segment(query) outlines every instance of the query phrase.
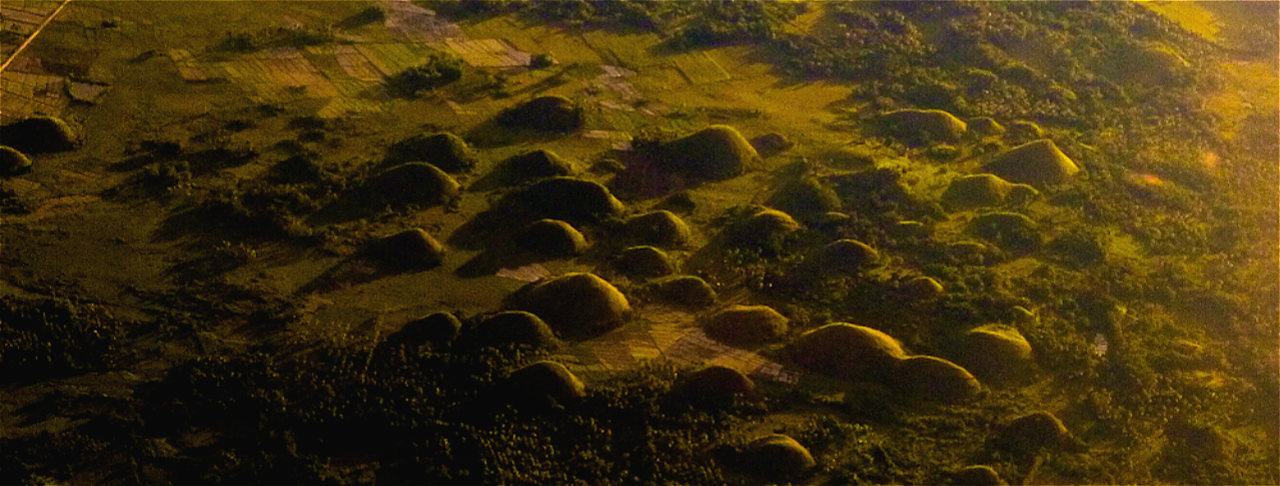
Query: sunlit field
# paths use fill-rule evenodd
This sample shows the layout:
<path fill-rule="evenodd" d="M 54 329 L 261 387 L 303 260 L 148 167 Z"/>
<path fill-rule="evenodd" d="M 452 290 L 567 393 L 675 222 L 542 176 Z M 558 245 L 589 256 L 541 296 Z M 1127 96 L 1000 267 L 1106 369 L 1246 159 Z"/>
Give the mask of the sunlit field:
<path fill-rule="evenodd" d="M 837 2 L 750 0 L 222 1 L 5 0 L 0 10 L 0 484 L 1278 484 L 1280 474 L 1280 2 L 1197 2 Z"/>

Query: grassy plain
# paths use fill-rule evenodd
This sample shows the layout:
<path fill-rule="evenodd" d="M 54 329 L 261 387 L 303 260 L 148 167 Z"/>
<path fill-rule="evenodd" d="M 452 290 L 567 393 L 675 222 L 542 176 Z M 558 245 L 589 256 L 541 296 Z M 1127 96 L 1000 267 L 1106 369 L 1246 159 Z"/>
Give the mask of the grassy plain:
<path fill-rule="evenodd" d="M 1277 236 L 1277 73 L 1275 56 L 1260 55 L 1277 12 L 1235 2 L 1068 5 L 771 3 L 495 2 L 461 13 L 440 2 L 146 2 L 77 0 L 28 52 L 47 73 L 111 85 L 97 104 L 73 103 L 61 115 L 83 135 L 76 151 L 36 155 L 33 171 L 0 179 L 0 340 L 0 451 L 0 483 L 415 482 L 756 484 L 769 476 L 742 462 L 755 436 L 788 433 L 813 454 L 817 466 L 779 478 L 800 483 L 954 483 L 965 465 L 990 465 L 1010 484 L 1208 483 L 1271 484 L 1280 478 Z M 962 361 L 965 331 L 998 321 L 1016 328 L 1033 348 L 1033 376 L 1012 385 L 981 378 L 982 394 L 954 404 L 913 395 L 885 376 L 836 376 L 798 366 L 790 344 L 804 332 L 832 322 L 864 324 L 897 338 L 910 353 Z M 431 312 L 452 312 L 469 329 L 532 279 L 574 272 L 596 272 L 626 294 L 635 312 L 621 328 L 588 339 L 564 338 L 559 348 L 390 347 L 389 336 Z M 574 258 L 525 258 L 509 239 L 525 220 L 498 220 L 497 231 L 463 239 L 523 186 L 482 185 L 502 160 L 539 148 L 568 159 L 575 176 L 613 188 L 627 208 L 621 218 L 577 225 L 592 246 Z M 427 207 L 364 207 L 353 202 L 367 180 L 389 166 L 388 147 L 411 136 L 441 131 L 461 135 L 480 158 L 477 167 L 450 175 L 465 188 L 457 200 Z M 943 208 L 941 195 L 960 176 L 981 172 L 994 153 L 1019 144 L 1018 125 L 1035 125 L 1083 169 L 1072 180 L 982 208 Z M 748 139 L 780 133 L 792 146 L 751 162 L 743 175 L 713 182 L 656 178 L 653 187 L 623 183 L 651 164 L 649 147 L 714 124 L 729 124 Z M 672 305 L 613 261 L 630 242 L 624 218 L 672 207 L 692 230 L 686 246 L 667 249 L 678 274 L 698 275 L 719 294 L 714 306 Z M 549 54 L 551 66 L 464 67 L 461 79 L 407 97 L 389 91 L 381 80 L 440 52 L 458 56 L 462 40 L 495 40 L 508 56 Z M 898 108 L 945 109 L 967 121 L 990 115 L 1009 132 L 948 142 L 907 143 L 877 131 L 877 115 Z M 583 402 L 537 411 L 499 400 L 511 370 L 550 357 L 587 382 Z M 769 305 L 790 320 L 779 341 L 734 347 L 707 338 L 698 325 L 709 312 L 733 304 Z M 683 375 L 706 364 L 728 364 L 752 376 L 761 394 L 722 406 L 696 407 L 671 398 Z M 800 181 L 816 181 L 819 207 L 793 214 L 802 228 L 759 247 L 737 244 L 734 231 Z M 441 266 L 425 271 L 388 271 L 366 256 L 371 241 L 410 228 L 423 228 L 447 247 Z M 501 111 L 537 96 L 565 96 L 581 108 L 585 126 L 568 134 L 512 129 L 495 121 Z M 1074 439 L 1026 451 L 1005 446 L 1013 419 L 1042 409 L 1060 418 Z M 813 271 L 814 254 L 836 238 L 863 241 L 879 252 L 876 268 L 834 275 Z M 1022 249 L 973 229 L 975 220 L 995 210 L 1029 217 L 1037 245 Z M 1142 73 L 1116 73 L 1116 58 L 1172 51 Z M 923 276 L 941 284 L 941 295 L 921 295 L 910 284 Z M 624 4 L 650 15 L 642 27 L 611 10 Z M 279 175 L 289 160 L 303 160 L 314 172 Z M 733 19 L 697 31 L 698 19 Z"/>

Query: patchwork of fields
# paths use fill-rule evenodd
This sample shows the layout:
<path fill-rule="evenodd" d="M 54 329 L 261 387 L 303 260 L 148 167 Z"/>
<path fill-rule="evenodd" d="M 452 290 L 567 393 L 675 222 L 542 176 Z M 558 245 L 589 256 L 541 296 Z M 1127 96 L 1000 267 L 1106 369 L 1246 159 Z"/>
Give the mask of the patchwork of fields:
<path fill-rule="evenodd" d="M 1265 43 L 1278 13 L 1255 5 L 1076 3 L 634 2 L 240 1 L 152 2 L 74 0 L 0 76 L 0 164 L 0 451 L 0 483 L 448 483 L 935 484 L 1274 483 L 1280 476 L 1280 359 L 1275 324 L 1280 317 L 1278 71 Z M 63 1 L 15 0 L 0 4 L 5 61 Z"/>

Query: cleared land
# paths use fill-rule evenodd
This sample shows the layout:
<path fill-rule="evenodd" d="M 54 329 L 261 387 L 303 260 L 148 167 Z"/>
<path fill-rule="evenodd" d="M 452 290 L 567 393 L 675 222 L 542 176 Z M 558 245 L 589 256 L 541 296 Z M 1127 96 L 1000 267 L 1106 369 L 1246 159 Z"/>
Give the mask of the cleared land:
<path fill-rule="evenodd" d="M 1009 484 L 1182 483 L 1274 484 L 1280 476 L 1277 233 L 1277 65 L 1266 44 L 1278 12 L 1254 5 L 1147 3 L 730 3 L 100 2 L 77 0 L 0 77 L 3 126 L 42 114 L 64 119 L 78 140 L 74 150 L 30 153 L 31 166 L 0 173 L 0 451 L 0 483 L 380 482 L 501 483 L 819 483 L 972 484 L 997 476 Z M 4 1 L 4 43 L 28 34 L 58 2 Z M 606 285 L 554 292 L 540 286 L 578 272 L 596 275 Z M 558 219 L 546 241 L 527 241 L 533 223 Z"/>

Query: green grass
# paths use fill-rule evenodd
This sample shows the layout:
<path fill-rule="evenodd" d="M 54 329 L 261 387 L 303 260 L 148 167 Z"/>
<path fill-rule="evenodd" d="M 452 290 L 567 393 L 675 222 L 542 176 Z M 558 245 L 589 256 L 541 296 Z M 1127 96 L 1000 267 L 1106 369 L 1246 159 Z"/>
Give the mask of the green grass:
<path fill-rule="evenodd" d="M 0 285 L 0 367 L 19 380 L 5 384 L 0 449 L 18 451 L 0 460 L 0 483 L 305 482 L 349 484 L 424 479 L 445 483 L 759 483 L 733 460 L 751 438 L 780 429 L 808 447 L 819 463 L 795 483 L 946 483 L 961 466 L 987 464 L 1014 483 L 1276 483 L 1275 328 L 1277 301 L 1275 209 L 1276 168 L 1274 72 L 1242 57 L 1226 58 L 1148 8 L 1125 4 L 827 4 L 791 24 L 790 6 L 584 2 L 524 6 L 524 12 L 470 16 L 459 23 L 472 39 L 498 38 L 531 53 L 551 53 L 561 64 L 534 71 L 491 72 L 464 67 L 460 80 L 413 99 L 390 98 L 376 83 L 346 79 L 332 52 L 342 42 L 379 44 L 378 61 L 401 68 L 417 65 L 430 48 L 402 44 L 375 20 L 317 39 L 307 36 L 365 12 L 371 2 L 189 3 L 180 8 L 117 2 L 70 8 L 67 23 L 48 33 L 31 53 L 112 86 L 99 105 L 73 105 L 63 116 L 88 136 L 79 151 L 37 157 L 32 173 L 0 181 L 4 224 Z M 556 357 L 587 379 L 588 396 L 576 406 L 537 413 L 490 401 L 508 371 L 547 355 L 525 349 L 389 349 L 375 345 L 405 322 L 442 310 L 468 320 L 496 310 L 524 281 L 457 271 L 511 246 L 497 230 L 493 245 L 450 245 L 439 269 L 381 274 L 358 253 L 374 238 L 420 227 L 444 242 L 515 188 L 475 185 L 508 157 L 536 149 L 554 150 L 570 162 L 579 176 L 609 186 L 613 172 L 592 169 L 599 160 L 637 161 L 579 133 L 549 135 L 501 128 L 492 121 L 501 110 L 542 95 L 564 95 L 586 106 L 586 128 L 674 137 L 722 122 L 748 138 L 779 131 L 797 144 L 724 181 L 674 181 L 689 197 L 679 216 L 693 228 L 690 247 L 668 252 L 679 268 L 710 283 L 724 304 L 768 305 L 792 320 L 788 337 L 755 351 L 790 367 L 785 344 L 801 332 L 836 320 L 871 326 L 899 338 L 910 352 L 954 360 L 955 339 L 973 327 L 999 321 L 1017 328 L 1034 347 L 1038 372 L 1029 383 L 990 388 L 983 398 L 950 406 L 912 399 L 873 383 L 805 373 L 796 387 L 759 379 L 764 401 L 696 410 L 664 398 L 680 369 L 657 363 L 622 371 L 589 370 L 608 340 L 567 339 Z M 910 107 L 946 109 L 961 118 L 990 115 L 1005 126 L 1032 119 L 1084 170 L 1030 202 L 993 208 L 1025 214 L 1037 225 L 1007 234 L 969 230 L 980 211 L 938 205 L 948 180 L 979 172 L 991 153 L 1017 142 L 965 139 L 943 146 L 909 147 L 864 130 L 875 114 Z M 332 209 L 380 165 L 394 142 L 441 130 L 467 137 L 478 158 L 453 174 L 465 188 L 457 202 L 432 208 L 370 208 L 353 216 Z M 222 82 L 184 83 L 164 51 L 178 48 L 233 64 L 247 58 L 222 42 L 241 37 L 253 48 L 321 41 L 303 56 L 339 87 L 340 98 Z M 621 242 L 615 221 L 579 224 L 591 247 L 578 257 L 537 261 L 554 275 L 591 270 L 612 282 L 632 300 L 637 317 L 617 332 L 643 334 L 654 319 L 694 325 L 697 315 L 643 299 L 642 287 L 611 270 Z M 988 442 L 1010 419 L 1037 410 L 1052 410 L 1089 449 L 1034 457 L 1003 452 Z M 806 225 L 764 249 L 727 249 L 735 222 L 797 179 L 812 194 L 782 204 Z M 1192 65 L 1185 82 L 1157 90 L 1116 77 L 1111 53 L 1163 42 Z M 806 260 L 831 241 L 846 238 L 871 244 L 885 263 L 872 271 L 813 278 Z M 639 101 L 596 85 L 602 63 L 628 66 Z M 670 49 L 699 15 L 709 18 L 712 48 Z M 632 215 L 660 207 L 668 194 L 629 191 L 624 202 Z M 924 274 L 945 287 L 937 298 L 913 297 L 905 283 Z M 176 154 L 160 156 L 139 149 L 147 140 L 176 142 Z M 599 107 L 598 100 L 658 109 L 658 116 Z M 848 219 L 800 218 L 808 210 L 842 209 Z M 286 16 L 305 25 L 304 31 L 272 34 Z M 857 146 L 852 162 L 832 161 L 832 151 Z M 924 237 L 901 233 L 903 220 L 918 221 Z M 118 16 L 115 30 L 94 26 Z"/>

